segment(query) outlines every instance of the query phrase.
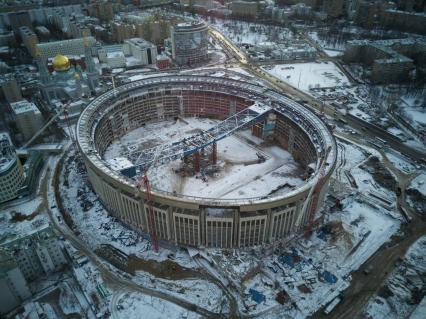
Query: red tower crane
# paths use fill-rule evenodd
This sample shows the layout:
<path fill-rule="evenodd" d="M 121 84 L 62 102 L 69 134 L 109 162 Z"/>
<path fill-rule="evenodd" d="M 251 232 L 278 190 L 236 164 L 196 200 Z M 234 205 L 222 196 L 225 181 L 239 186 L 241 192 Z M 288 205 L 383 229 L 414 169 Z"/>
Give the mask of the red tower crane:
<path fill-rule="evenodd" d="M 138 184 L 138 188 L 139 190 L 143 183 L 143 185 L 145 189 L 146 197 L 146 204 L 148 208 L 148 223 L 150 232 L 151 242 L 153 246 L 155 252 L 158 252 L 159 248 L 158 246 L 158 242 L 156 226 L 155 222 L 154 211 L 152 203 L 152 194 L 150 185 L 147 173 L 148 168 L 146 168 L 145 170 L 144 168 L 144 173 L 140 180 Z"/>
<path fill-rule="evenodd" d="M 308 222 L 305 228 L 305 238 L 310 238 L 312 231 L 315 218 L 315 214 L 317 209 L 320 193 L 324 185 L 325 181 L 325 174 L 326 160 L 330 151 L 330 147 L 326 152 L 322 160 L 318 179 L 316 183 L 313 187 L 312 200 L 309 210 L 308 215 Z M 307 200 L 309 202 L 309 195 Z"/>

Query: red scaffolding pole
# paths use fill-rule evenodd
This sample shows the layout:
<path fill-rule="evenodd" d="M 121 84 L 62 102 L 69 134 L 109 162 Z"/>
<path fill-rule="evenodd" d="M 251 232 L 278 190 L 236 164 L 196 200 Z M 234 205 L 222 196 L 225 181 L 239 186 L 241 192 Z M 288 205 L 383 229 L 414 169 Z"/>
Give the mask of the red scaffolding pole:
<path fill-rule="evenodd" d="M 199 151 L 196 151 L 194 154 L 194 171 L 198 173 L 199 171 L 200 173 L 200 155 Z"/>
<path fill-rule="evenodd" d="M 147 172 L 145 171 L 143 176 L 143 180 L 142 181 L 144 185 L 146 193 L 146 204 L 148 208 L 148 225 L 149 223 L 151 242 L 152 244 L 155 252 L 158 252 L 159 248 L 158 243 L 157 233 L 154 214 L 154 210 L 152 204 L 152 196 L 150 184 L 147 176 Z"/>
<path fill-rule="evenodd" d="M 214 143 L 212 145 L 212 163 L 215 164 L 217 163 L 217 145 L 218 144 Z"/>

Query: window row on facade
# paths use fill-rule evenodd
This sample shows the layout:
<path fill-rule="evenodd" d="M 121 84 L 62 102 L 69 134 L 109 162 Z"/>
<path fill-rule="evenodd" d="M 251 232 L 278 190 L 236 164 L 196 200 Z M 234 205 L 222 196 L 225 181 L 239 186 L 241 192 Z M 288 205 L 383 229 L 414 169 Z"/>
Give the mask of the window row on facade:
<path fill-rule="evenodd" d="M 295 223 L 302 206 L 291 204 L 285 208 L 259 212 L 241 213 L 235 210 L 235 214 L 228 216 L 209 216 L 203 209 L 186 214 L 184 210 L 175 208 L 164 204 L 152 203 L 152 216 L 148 207 L 142 199 L 137 199 L 132 195 L 123 193 L 103 180 L 91 170 L 89 170 L 89 178 L 95 191 L 99 196 L 109 212 L 126 224 L 137 230 L 148 234 L 152 232 L 152 223 L 155 224 L 155 228 L 158 239 L 174 242 L 176 245 L 216 247 L 226 248 L 237 247 L 248 247 L 282 239 L 295 232 Z M 300 216 L 302 226 L 307 220 L 307 216 Z"/>

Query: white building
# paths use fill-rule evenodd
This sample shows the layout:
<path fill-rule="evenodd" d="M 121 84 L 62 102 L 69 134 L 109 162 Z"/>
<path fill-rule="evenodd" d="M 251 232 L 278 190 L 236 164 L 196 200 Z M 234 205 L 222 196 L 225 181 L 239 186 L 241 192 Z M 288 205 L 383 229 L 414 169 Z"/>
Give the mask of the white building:
<path fill-rule="evenodd" d="M 85 54 L 85 42 L 87 41 L 88 46 L 92 47 L 96 41 L 91 35 L 89 37 L 50 42 L 42 43 L 37 44 L 37 47 L 40 53 L 40 57 L 45 60 L 49 58 L 54 57 L 59 54 L 67 56 L 79 56 Z"/>
<path fill-rule="evenodd" d="M 18 191 L 22 185 L 24 181 L 24 172 L 21 164 L 17 156 L 9 135 L 6 133 L 0 133 L 0 203 L 13 199 L 18 195 Z"/>
<path fill-rule="evenodd" d="M 132 38 L 124 41 L 123 50 L 125 54 L 130 54 L 137 60 L 141 61 L 141 64 L 148 65 L 156 63 L 157 54 L 157 50 L 155 45 L 147 41 L 142 38 Z"/>
<path fill-rule="evenodd" d="M 21 100 L 21 101 L 10 103 L 10 106 L 16 121 L 18 128 L 23 135 L 25 140 L 29 140 L 43 125 L 43 118 L 41 113 L 35 104 L 26 100 Z"/>
<path fill-rule="evenodd" d="M 124 53 L 121 51 L 115 51 L 111 52 L 106 52 L 106 54 L 105 61 L 110 68 L 121 68 L 126 66 L 126 59 Z"/>

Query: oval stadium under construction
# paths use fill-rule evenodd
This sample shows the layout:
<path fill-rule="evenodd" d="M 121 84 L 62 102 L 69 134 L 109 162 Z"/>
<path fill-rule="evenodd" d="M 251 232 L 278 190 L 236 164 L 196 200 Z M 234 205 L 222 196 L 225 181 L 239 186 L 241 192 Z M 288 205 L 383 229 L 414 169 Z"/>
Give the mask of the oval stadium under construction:
<path fill-rule="evenodd" d="M 310 231 L 316 210 L 321 206 L 327 191 L 330 177 L 335 167 L 337 150 L 334 138 L 324 122 L 300 104 L 259 82 L 227 76 L 216 76 L 192 72 L 183 74 L 160 74 L 125 84 L 107 92 L 94 99 L 81 114 L 77 124 L 77 141 L 92 187 L 108 211 L 128 226 L 151 237 L 153 244 L 218 248 L 247 247 L 280 241 L 302 230 Z"/>

